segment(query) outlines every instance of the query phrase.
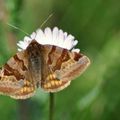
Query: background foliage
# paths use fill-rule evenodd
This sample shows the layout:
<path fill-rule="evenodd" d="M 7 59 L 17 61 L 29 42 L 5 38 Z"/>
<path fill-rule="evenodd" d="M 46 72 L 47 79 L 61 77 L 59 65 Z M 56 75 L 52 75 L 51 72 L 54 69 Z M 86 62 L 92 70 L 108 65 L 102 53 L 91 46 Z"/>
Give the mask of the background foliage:
<path fill-rule="evenodd" d="M 90 57 L 91 61 L 91 65 L 87 71 L 80 77 L 73 81 L 71 85 L 66 89 L 60 92 L 55 94 L 56 99 L 55 116 L 55 120 L 120 120 L 120 114 L 119 116 L 120 108 L 120 48 L 120 33 L 119 35 L 120 27 L 120 0 L 59 0 L 61 1 L 55 0 L 0 0 L 0 66 L 2 66 L 12 55 L 16 53 L 16 42 L 21 39 L 26 35 L 20 31 L 10 27 L 6 24 L 11 22 L 11 24 L 21 28 L 25 31 L 29 33 L 36 30 L 51 13 L 53 13 L 52 18 L 45 24 L 43 28 L 47 26 L 54 27 L 52 26 L 57 26 L 65 31 L 74 35 L 79 41 L 78 47 L 82 50 L 80 51 Z M 0 96 L 0 120 L 48 120 L 48 94 L 42 90 L 38 88 L 36 95 L 29 99 L 24 101 L 16 100 L 10 98 L 6 96 Z"/>

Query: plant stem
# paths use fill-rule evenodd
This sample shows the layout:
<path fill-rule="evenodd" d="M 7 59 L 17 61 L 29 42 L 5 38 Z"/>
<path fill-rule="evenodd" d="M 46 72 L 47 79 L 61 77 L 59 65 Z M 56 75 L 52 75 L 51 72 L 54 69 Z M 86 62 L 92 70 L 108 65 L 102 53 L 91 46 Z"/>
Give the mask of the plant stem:
<path fill-rule="evenodd" d="M 22 120 L 29 120 L 30 118 L 29 113 L 30 113 L 29 109 L 30 111 L 29 107 L 29 103 L 27 102 L 30 100 L 20 100 L 18 101 L 19 105 L 19 119 Z"/>
<path fill-rule="evenodd" d="M 54 118 L 54 101 L 55 103 L 54 98 L 54 93 L 49 93 L 49 120 L 53 120 Z"/>

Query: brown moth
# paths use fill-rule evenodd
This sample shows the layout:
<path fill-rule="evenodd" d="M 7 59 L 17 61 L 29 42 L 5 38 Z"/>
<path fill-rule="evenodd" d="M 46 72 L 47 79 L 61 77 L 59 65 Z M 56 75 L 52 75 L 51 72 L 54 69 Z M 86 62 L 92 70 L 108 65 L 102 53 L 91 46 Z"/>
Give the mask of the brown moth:
<path fill-rule="evenodd" d="M 30 97 L 34 95 L 35 91 L 38 87 L 40 87 L 46 91 L 49 92 L 56 92 L 61 90 L 68 86 L 72 80 L 79 76 L 83 73 L 90 63 L 90 61 L 88 57 L 80 53 L 74 52 L 72 52 L 64 48 L 59 47 L 54 45 L 45 45 L 39 44 L 34 38 L 27 47 L 26 49 L 19 52 L 9 59 L 7 63 L 3 66 L 0 72 L 0 93 L 11 97 L 17 99 L 25 99 Z"/>

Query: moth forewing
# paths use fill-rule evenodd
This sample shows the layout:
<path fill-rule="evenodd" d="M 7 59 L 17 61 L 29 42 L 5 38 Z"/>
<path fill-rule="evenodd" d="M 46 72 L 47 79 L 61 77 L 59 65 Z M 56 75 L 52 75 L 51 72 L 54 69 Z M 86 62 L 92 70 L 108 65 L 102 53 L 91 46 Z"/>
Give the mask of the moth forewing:
<path fill-rule="evenodd" d="M 10 76 L 4 75 L 5 70 L 4 72 L 5 69 L 4 66 L 1 71 L 0 69 L 0 93 L 2 94 L 9 95 L 13 95 L 14 94 L 22 88 L 24 84 L 23 80 L 20 80 L 18 82 L 14 76 Z"/>
<path fill-rule="evenodd" d="M 29 97 L 34 94 L 35 89 L 34 85 L 31 82 L 31 81 L 28 76 L 29 76 L 28 70 L 27 66 L 28 68 L 28 62 L 27 57 L 25 53 L 25 51 L 20 51 L 22 52 L 19 52 L 9 59 L 5 65 L 3 66 L 1 71 L 0 72 L 0 93 L 3 94 L 10 96 L 12 96 L 17 99 L 19 99 L 17 98 L 21 99 L 25 98 L 24 99 Z"/>

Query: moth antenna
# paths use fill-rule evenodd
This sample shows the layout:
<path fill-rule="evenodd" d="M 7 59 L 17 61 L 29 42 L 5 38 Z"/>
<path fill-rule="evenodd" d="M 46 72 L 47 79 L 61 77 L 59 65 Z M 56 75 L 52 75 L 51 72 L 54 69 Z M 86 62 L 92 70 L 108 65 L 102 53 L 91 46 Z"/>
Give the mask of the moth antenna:
<path fill-rule="evenodd" d="M 44 21 L 40 26 L 41 29 L 44 25 L 45 23 L 46 25 L 46 23 L 53 15 L 53 13 L 51 13 Z M 38 34 L 36 34 L 35 39 L 37 35 Z"/>
<path fill-rule="evenodd" d="M 40 28 L 41 28 L 45 25 L 43 24 L 47 24 L 46 23 L 53 15 L 53 13 L 49 15 L 44 21 L 41 25 Z"/>
<path fill-rule="evenodd" d="M 9 23 L 7 23 L 8 26 L 13 27 L 13 28 L 18 30 L 29 36 L 31 35 L 20 28 L 13 25 Z"/>

